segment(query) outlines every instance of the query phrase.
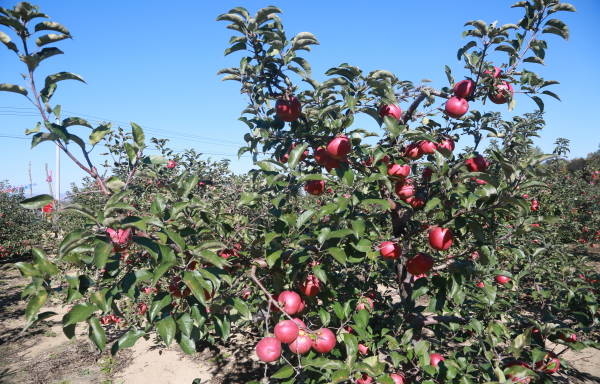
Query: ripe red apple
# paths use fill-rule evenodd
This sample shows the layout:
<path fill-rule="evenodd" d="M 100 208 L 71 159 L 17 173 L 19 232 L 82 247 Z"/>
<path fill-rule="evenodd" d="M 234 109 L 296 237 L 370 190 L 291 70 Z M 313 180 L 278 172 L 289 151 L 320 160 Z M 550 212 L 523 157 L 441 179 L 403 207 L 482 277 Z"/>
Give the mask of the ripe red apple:
<path fill-rule="evenodd" d="M 367 355 L 369 352 L 369 348 L 365 345 L 361 343 L 359 343 L 358 346 L 358 352 L 362 355 Z"/>
<path fill-rule="evenodd" d="M 508 102 L 512 97 L 514 93 L 514 89 L 510 83 L 504 80 L 502 83 L 496 86 L 492 92 L 490 92 L 488 96 L 491 101 L 496 104 L 504 104 Z"/>
<path fill-rule="evenodd" d="M 369 311 L 373 309 L 374 309 L 374 300 L 369 297 L 361 297 L 359 300 L 358 304 L 356 306 L 356 310 L 359 311 L 365 309 Z"/>
<path fill-rule="evenodd" d="M 413 184 L 407 180 L 407 181 L 402 182 L 402 181 L 396 183 L 395 187 L 395 191 L 398 196 L 402 199 L 405 200 L 415 195 L 415 188 Z"/>
<path fill-rule="evenodd" d="M 485 283 L 481 281 L 478 282 L 474 285 L 479 288 L 483 288 L 485 287 Z"/>
<path fill-rule="evenodd" d="M 454 85 L 453 90 L 454 95 L 460 98 L 467 99 L 473 94 L 476 85 L 474 81 L 470 79 L 466 79 L 460 81 Z"/>
<path fill-rule="evenodd" d="M 441 141 L 441 142 L 437 144 L 438 149 L 441 148 L 448 150 L 449 152 L 453 152 L 453 151 L 455 148 L 455 143 L 452 139 L 448 138 L 446 138 Z"/>
<path fill-rule="evenodd" d="M 379 114 L 382 119 L 386 116 L 388 116 L 392 117 L 397 120 L 400 120 L 402 115 L 402 111 L 400 107 L 394 104 L 390 104 L 386 105 L 381 105 L 378 110 Z"/>
<path fill-rule="evenodd" d="M 536 199 L 532 199 L 530 207 L 531 211 L 538 211 L 540 206 L 538 201 Z"/>
<path fill-rule="evenodd" d="M 274 332 L 275 336 L 280 342 L 289 344 L 294 341 L 298 337 L 299 333 L 299 328 L 296 322 L 289 320 L 283 320 L 278 323 L 274 328 Z"/>
<path fill-rule="evenodd" d="M 331 351 L 335 347 L 336 343 L 336 337 L 334 333 L 330 329 L 326 328 L 322 328 L 315 331 L 316 338 L 313 340 L 312 347 L 314 350 L 320 353 L 327 353 Z"/>
<path fill-rule="evenodd" d="M 410 174 L 411 168 L 409 165 L 402 165 L 394 163 L 395 164 L 390 164 L 387 166 L 387 170 L 388 176 L 398 178 L 405 178 Z"/>
<path fill-rule="evenodd" d="M 577 340 L 577 334 L 573 333 L 567 336 L 563 335 L 562 334 L 560 338 L 564 341 L 567 342 L 576 342 Z"/>
<path fill-rule="evenodd" d="M 281 355 L 282 350 L 281 343 L 277 338 L 273 337 L 265 337 L 258 342 L 255 348 L 257 356 L 261 361 L 266 362 L 272 362 L 278 360 Z"/>
<path fill-rule="evenodd" d="M 138 314 L 143 315 L 147 312 L 148 308 L 148 306 L 147 304 L 142 302 L 143 303 L 139 303 L 137 307 L 138 311 L 137 312 Z"/>
<path fill-rule="evenodd" d="M 427 273 L 433 266 L 434 261 L 432 257 L 426 254 L 422 253 L 417 253 L 416 255 L 407 261 L 406 265 L 407 271 L 413 275 L 421 275 Z"/>
<path fill-rule="evenodd" d="M 495 278 L 495 280 L 498 284 L 503 285 L 504 285 L 511 281 L 511 278 L 507 276 L 501 275 L 497 275 Z"/>
<path fill-rule="evenodd" d="M 292 319 L 296 324 L 299 328 L 301 330 L 308 328 L 306 326 L 306 325 L 301 319 L 297 318 L 292 318 Z"/>
<path fill-rule="evenodd" d="M 284 312 L 290 315 L 297 313 L 302 302 L 301 298 L 299 294 L 295 292 L 285 290 L 287 291 L 283 291 L 279 294 L 277 299 L 279 304 L 283 307 Z"/>
<path fill-rule="evenodd" d="M 470 172 L 483 172 L 488 168 L 489 164 L 489 163 L 484 157 L 480 155 L 477 155 L 473 157 L 466 160 L 465 159 L 465 163 Z"/>
<path fill-rule="evenodd" d="M 321 288 L 321 282 L 314 274 L 309 274 L 301 285 L 300 290 L 303 294 L 309 297 L 316 296 L 320 292 Z"/>
<path fill-rule="evenodd" d="M 166 165 L 166 168 L 171 169 L 175 168 L 177 166 L 177 162 L 173 160 L 169 160 Z"/>
<path fill-rule="evenodd" d="M 431 247 L 437 250 L 447 250 L 452 246 L 453 242 L 453 234 L 450 228 L 433 227 L 429 231 L 428 237 L 429 243 Z"/>
<path fill-rule="evenodd" d="M 315 161 L 320 165 L 325 167 L 329 172 L 333 169 L 339 168 L 341 165 L 341 160 L 331 157 L 327 151 L 325 147 L 320 147 L 314 150 L 314 155 Z"/>
<path fill-rule="evenodd" d="M 421 208 L 425 205 L 426 201 L 422 196 L 415 195 L 410 197 L 405 200 L 405 202 L 411 205 L 413 209 L 417 209 Z"/>
<path fill-rule="evenodd" d="M 447 100 L 445 107 L 445 111 L 448 116 L 455 118 L 460 118 L 468 111 L 469 107 L 468 100 L 454 96 Z"/>
<path fill-rule="evenodd" d="M 392 380 L 393 380 L 394 384 L 403 384 L 405 383 L 405 379 L 403 374 L 399 373 L 393 373 L 389 375 Z"/>
<path fill-rule="evenodd" d="M 401 249 L 399 245 L 391 241 L 385 241 L 381 243 L 379 248 L 380 254 L 384 259 L 396 259 L 400 257 L 401 251 Z"/>
<path fill-rule="evenodd" d="M 306 304 L 303 298 L 302 300 L 301 300 L 296 313 L 302 313 L 300 312 L 304 311 Z"/>
<path fill-rule="evenodd" d="M 495 78 L 497 78 L 501 77 L 502 73 L 502 70 L 498 67 L 494 66 L 493 69 L 493 71 L 489 70 L 486 70 L 482 73 L 491 75 Z"/>
<path fill-rule="evenodd" d="M 369 384 L 373 383 L 373 379 L 368 375 L 365 372 L 360 378 L 356 379 L 356 384 Z"/>
<path fill-rule="evenodd" d="M 292 96 L 288 99 L 278 99 L 276 102 L 275 109 L 277 117 L 281 120 L 286 122 L 290 122 L 294 121 L 298 119 L 301 113 L 301 104 L 297 98 Z"/>
<path fill-rule="evenodd" d="M 352 148 L 351 143 L 348 137 L 342 135 L 336 137 L 330 141 L 326 148 L 327 153 L 332 157 L 336 159 L 342 159 L 346 157 L 350 153 Z"/>
<path fill-rule="evenodd" d="M 440 362 L 445 360 L 445 359 L 441 354 L 435 353 L 431 353 L 429 357 L 430 357 L 430 365 L 437 368 Z"/>
<path fill-rule="evenodd" d="M 310 180 L 305 184 L 304 188 L 306 192 L 312 195 L 321 195 L 325 190 L 325 181 L 323 180 Z"/>
<path fill-rule="evenodd" d="M 424 154 L 431 154 L 435 153 L 437 145 L 433 141 L 423 140 L 418 142 L 419 147 L 421 152 Z"/>
<path fill-rule="evenodd" d="M 305 354 L 309 352 L 312 346 L 312 340 L 304 331 L 300 330 L 298 337 L 292 342 L 288 345 L 289 349 L 292 353 Z"/>
<path fill-rule="evenodd" d="M 416 143 L 412 143 L 407 146 L 404 150 L 404 157 L 414 160 L 416 160 L 420 158 L 423 154 L 421 151 L 420 147 L 418 142 Z"/>

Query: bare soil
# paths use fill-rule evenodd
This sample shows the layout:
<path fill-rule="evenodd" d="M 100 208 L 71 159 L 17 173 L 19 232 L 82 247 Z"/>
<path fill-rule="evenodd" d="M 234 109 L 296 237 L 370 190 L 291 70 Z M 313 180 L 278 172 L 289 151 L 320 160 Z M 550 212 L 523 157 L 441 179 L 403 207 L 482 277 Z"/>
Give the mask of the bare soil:
<path fill-rule="evenodd" d="M 55 311 L 57 315 L 23 332 L 25 303 L 20 297 L 20 292 L 27 283 L 11 265 L 5 264 L 0 267 L 0 384 L 71 384 L 90 383 L 113 384 L 191 384 L 194 379 L 200 379 L 202 384 L 243 383 L 262 378 L 262 370 L 256 361 L 249 360 L 247 356 L 253 356 L 251 343 L 247 343 L 243 336 L 234 336 L 230 343 L 234 347 L 227 349 L 208 348 L 192 356 L 185 355 L 177 347 L 165 348 L 158 346 L 153 337 L 138 340 L 134 347 L 122 351 L 115 357 L 106 352 L 100 355 L 87 339 L 85 326 L 78 326 L 76 339 L 70 340 L 64 336 L 59 321 L 65 311 L 57 303 L 48 305 L 41 311 Z M 557 383 L 600 384 L 600 351 L 591 347 L 579 352 L 570 351 L 561 356 L 577 371 L 574 377 L 555 376 Z M 594 266 L 600 272 L 600 251 L 592 254 Z"/>

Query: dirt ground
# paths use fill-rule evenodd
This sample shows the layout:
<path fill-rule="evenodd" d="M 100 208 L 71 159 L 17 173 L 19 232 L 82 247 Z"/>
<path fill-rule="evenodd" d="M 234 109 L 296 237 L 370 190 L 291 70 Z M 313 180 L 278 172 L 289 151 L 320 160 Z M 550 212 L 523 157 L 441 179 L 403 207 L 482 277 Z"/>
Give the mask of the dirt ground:
<path fill-rule="evenodd" d="M 251 346 L 241 347 L 228 351 L 207 349 L 192 356 L 185 355 L 176 348 L 158 348 L 152 338 L 148 340 L 140 339 L 133 348 L 124 350 L 114 357 L 107 353 L 99 354 L 87 339 L 85 326 L 80 326 L 77 330 L 78 337 L 70 341 L 64 336 L 59 322 L 64 312 L 59 306 L 46 306 L 42 311 L 52 310 L 60 314 L 31 328 L 23 333 L 25 302 L 20 299 L 20 291 L 27 282 L 14 268 L 6 264 L 0 266 L 0 384 L 30 383 L 35 384 L 71 384 L 90 383 L 113 384 L 190 384 L 197 378 L 203 384 L 242 383 L 261 378 L 249 376 L 248 371 L 260 375 L 262 371 L 257 364 L 243 357 L 252 355 Z M 600 351 L 590 348 L 581 351 L 564 353 L 563 358 L 580 373 L 577 378 L 566 379 L 557 377 L 557 382 L 583 384 L 600 383 Z M 240 346 L 245 345 L 233 339 L 231 344 Z M 600 268 L 600 261 L 595 267 Z"/>

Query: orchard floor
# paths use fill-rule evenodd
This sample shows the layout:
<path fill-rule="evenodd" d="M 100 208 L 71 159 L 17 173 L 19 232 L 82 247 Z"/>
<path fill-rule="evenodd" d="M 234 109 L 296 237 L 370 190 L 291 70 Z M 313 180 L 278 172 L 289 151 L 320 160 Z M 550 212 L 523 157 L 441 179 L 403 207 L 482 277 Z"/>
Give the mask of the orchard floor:
<path fill-rule="evenodd" d="M 152 338 L 148 340 L 140 339 L 133 348 L 124 350 L 114 357 L 108 353 L 98 354 L 87 340 L 85 326 L 79 326 L 77 339 L 69 340 L 63 335 L 59 320 L 65 312 L 58 306 L 49 306 L 42 309 L 56 311 L 58 315 L 22 333 L 25 302 L 19 299 L 20 291 L 27 282 L 8 264 L 2 264 L 0 270 L 0 384 L 68 384 L 91 383 L 114 384 L 191 384 L 194 379 L 200 379 L 202 384 L 242 383 L 262 377 L 262 368 L 254 361 L 249 361 L 246 356 L 253 356 L 252 346 L 244 346 L 244 340 L 233 340 L 236 349 L 227 350 L 208 349 L 189 357 L 176 348 L 161 348 L 156 346 Z M 564 353 L 563 357 L 577 372 L 576 377 L 556 377 L 556 382 L 580 384 L 600 383 L 600 351 L 590 348 L 581 351 Z M 600 251 L 593 250 L 595 268 L 600 272 Z"/>

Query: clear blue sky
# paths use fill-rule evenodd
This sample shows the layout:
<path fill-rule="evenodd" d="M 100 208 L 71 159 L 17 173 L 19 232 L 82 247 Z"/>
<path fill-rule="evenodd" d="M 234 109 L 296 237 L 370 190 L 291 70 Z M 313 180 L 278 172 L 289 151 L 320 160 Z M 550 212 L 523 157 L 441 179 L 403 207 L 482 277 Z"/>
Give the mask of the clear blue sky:
<path fill-rule="evenodd" d="M 343 62 L 359 66 L 364 70 L 387 69 L 408 80 L 432 79 L 434 87 L 448 85 L 443 70 L 444 64 L 450 65 L 458 79 L 465 71 L 456 58 L 456 50 L 466 42 L 461 36 L 464 21 L 475 19 L 505 23 L 517 21 L 522 9 L 511 9 L 512 0 L 397 1 L 391 0 L 374 2 L 356 1 L 208 1 L 182 0 L 171 2 L 152 0 L 57 1 L 39 0 L 40 9 L 69 28 L 75 39 L 59 43 L 66 54 L 49 59 L 41 68 L 44 75 L 64 70 L 80 74 L 88 81 L 87 85 L 72 81 L 61 82 L 54 101 L 63 105 L 63 109 L 80 116 L 126 123 L 134 120 L 150 131 L 146 134 L 171 139 L 171 146 L 177 150 L 192 147 L 216 159 L 231 158 L 233 170 L 241 172 L 251 169 L 250 157 L 236 158 L 237 148 L 242 145 L 246 126 L 236 119 L 247 101 L 239 92 L 238 83 L 221 81 L 216 75 L 217 69 L 238 64 L 240 56 L 223 57 L 223 51 L 233 31 L 226 29 L 225 23 L 214 21 L 217 15 L 241 4 L 252 12 L 271 3 L 282 8 L 285 28 L 289 36 L 302 31 L 312 31 L 322 44 L 304 56 L 311 61 L 315 78 L 322 79 L 324 70 Z M 561 84 L 552 88 L 564 101 L 546 100 L 547 126 L 537 143 L 544 151 L 551 151 L 556 137 L 565 137 L 571 140 L 571 157 L 582 156 L 597 149 L 600 141 L 598 110 L 600 83 L 597 66 L 600 61 L 600 34 L 597 27 L 600 23 L 600 0 L 572 0 L 579 12 L 560 15 L 571 28 L 571 39 L 567 41 L 548 34 L 549 46 L 545 67 L 537 69 L 545 78 L 559 80 Z M 29 140 L 0 137 L 0 180 L 7 179 L 14 185 L 28 184 L 27 169 L 31 161 L 36 192 L 45 192 L 43 164 L 54 167 L 54 147 L 46 142 L 31 151 Z M 22 136 L 25 129 L 33 127 L 37 119 L 27 101 L 18 95 L 0 92 L 0 135 Z M 11 52 L 0 47 L 0 82 L 19 83 L 22 67 Z M 80 179 L 82 174 L 64 158 L 63 185 Z M 521 98 L 516 113 L 531 111 L 536 107 L 529 99 Z M 360 123 L 374 129 L 375 123 L 367 119 Z M 11 7 L 17 2 L 0 0 L 2 6 Z"/>

